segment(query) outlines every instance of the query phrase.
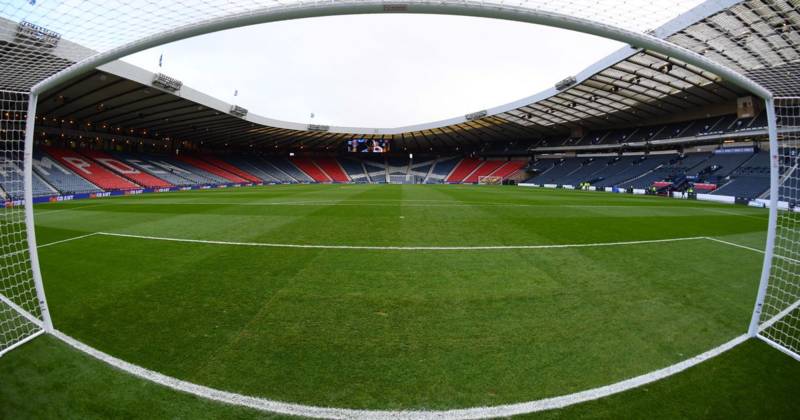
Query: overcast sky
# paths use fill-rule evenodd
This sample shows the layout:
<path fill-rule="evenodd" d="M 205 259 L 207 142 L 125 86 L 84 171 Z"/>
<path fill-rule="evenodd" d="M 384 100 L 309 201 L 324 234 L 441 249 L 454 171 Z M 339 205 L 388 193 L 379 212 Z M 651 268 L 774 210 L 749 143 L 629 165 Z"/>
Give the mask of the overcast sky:
<path fill-rule="evenodd" d="M 161 46 L 126 58 L 128 62 L 181 79 L 186 85 L 229 102 L 234 102 L 259 115 L 294 122 L 367 127 L 395 127 L 444 119 L 503 104 L 534 94 L 579 71 L 622 46 L 617 42 L 573 32 L 528 24 L 479 18 L 421 15 L 363 15 L 316 18 L 264 24 L 216 33 Z M 158 67 L 159 56 L 164 53 L 163 68 Z"/>

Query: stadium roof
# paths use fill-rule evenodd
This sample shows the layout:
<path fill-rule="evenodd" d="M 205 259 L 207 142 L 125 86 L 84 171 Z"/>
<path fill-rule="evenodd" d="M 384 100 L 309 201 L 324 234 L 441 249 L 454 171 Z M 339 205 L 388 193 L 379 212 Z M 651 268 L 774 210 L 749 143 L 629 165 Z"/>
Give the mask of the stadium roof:
<path fill-rule="evenodd" d="M 85 130 L 96 131 L 100 127 L 122 133 L 224 144 L 254 144 L 260 147 L 302 147 L 310 149 L 331 148 L 352 137 L 377 137 L 393 139 L 396 149 L 429 150 L 474 146 L 490 141 L 513 141 L 564 134 L 576 126 L 594 129 L 643 125 L 654 120 L 729 104 L 748 93 L 713 74 L 670 57 L 629 46 L 619 50 L 576 75 L 559 88 L 554 87 L 512 103 L 447 120 L 396 128 L 377 128 L 313 126 L 270 119 L 252 114 L 243 117 L 230 114 L 232 105 L 184 86 L 174 93 L 152 86 L 153 74 L 119 61 L 101 67 L 96 71 L 42 95 L 39 106 L 39 115 L 50 118 L 73 120 Z M 709 1 L 663 24 L 651 33 L 725 64 L 782 94 L 796 94 L 800 51 L 800 16 L 797 7 L 786 1 Z M 92 52 L 73 46 L 65 48 L 62 43 L 46 52 L 64 65 Z M 17 24 L 6 20 L 0 29 L 0 44 L 6 57 L 18 53 L 10 27 Z"/>

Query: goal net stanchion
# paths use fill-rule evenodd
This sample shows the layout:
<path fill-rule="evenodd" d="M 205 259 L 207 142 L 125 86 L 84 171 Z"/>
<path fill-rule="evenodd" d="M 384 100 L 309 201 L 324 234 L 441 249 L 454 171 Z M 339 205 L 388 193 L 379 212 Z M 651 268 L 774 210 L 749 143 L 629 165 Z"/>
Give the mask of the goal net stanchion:
<path fill-rule="evenodd" d="M 768 105 L 770 124 L 770 136 L 775 138 L 770 151 L 772 168 L 770 221 L 764 270 L 749 331 L 750 335 L 759 337 L 773 347 L 800 361 L 800 213 L 797 205 L 800 198 L 800 174 L 798 170 L 800 146 L 800 97 L 775 98 L 773 109 Z"/>
<path fill-rule="evenodd" d="M 502 184 L 503 178 L 499 176 L 479 176 L 478 179 L 478 184 L 483 185 L 498 185 Z"/>

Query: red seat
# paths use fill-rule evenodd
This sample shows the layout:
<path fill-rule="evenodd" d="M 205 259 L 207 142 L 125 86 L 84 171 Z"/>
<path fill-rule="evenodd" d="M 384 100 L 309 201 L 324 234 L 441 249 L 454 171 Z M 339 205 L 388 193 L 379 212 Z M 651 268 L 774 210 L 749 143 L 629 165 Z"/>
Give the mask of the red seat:
<path fill-rule="evenodd" d="M 95 185 L 105 190 L 127 190 L 140 189 L 141 186 L 121 177 L 89 158 L 71 150 L 51 147 L 46 147 L 45 150 L 55 159 Z"/>

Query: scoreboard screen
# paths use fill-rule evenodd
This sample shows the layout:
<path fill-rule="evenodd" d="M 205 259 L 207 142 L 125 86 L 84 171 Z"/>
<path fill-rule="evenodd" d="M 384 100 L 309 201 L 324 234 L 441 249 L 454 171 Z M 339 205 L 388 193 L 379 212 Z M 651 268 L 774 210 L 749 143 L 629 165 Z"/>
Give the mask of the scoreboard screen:
<path fill-rule="evenodd" d="M 383 139 L 374 139 L 358 138 L 347 141 L 347 151 L 354 153 L 386 153 L 390 151 L 390 141 Z"/>

